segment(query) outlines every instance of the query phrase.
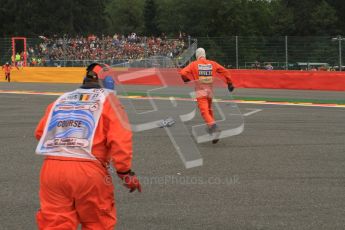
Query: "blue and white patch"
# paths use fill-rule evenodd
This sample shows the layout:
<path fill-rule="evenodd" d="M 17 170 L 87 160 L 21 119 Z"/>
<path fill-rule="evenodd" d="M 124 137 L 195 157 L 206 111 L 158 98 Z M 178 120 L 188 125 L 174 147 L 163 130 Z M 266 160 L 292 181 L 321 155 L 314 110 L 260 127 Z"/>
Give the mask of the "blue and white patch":
<path fill-rule="evenodd" d="M 212 64 L 198 64 L 198 73 L 199 77 L 198 78 L 201 83 L 212 83 L 213 81 L 213 77 L 212 72 L 213 74 L 213 69 Z"/>
<path fill-rule="evenodd" d="M 72 157 L 80 158 L 95 159 L 91 152 L 93 140 L 96 128 L 103 109 L 103 104 L 106 98 L 109 93 L 101 89 L 78 89 L 74 91 L 63 95 L 55 102 L 50 114 L 42 137 L 36 149 L 36 153 L 42 155 L 46 155 Z"/>

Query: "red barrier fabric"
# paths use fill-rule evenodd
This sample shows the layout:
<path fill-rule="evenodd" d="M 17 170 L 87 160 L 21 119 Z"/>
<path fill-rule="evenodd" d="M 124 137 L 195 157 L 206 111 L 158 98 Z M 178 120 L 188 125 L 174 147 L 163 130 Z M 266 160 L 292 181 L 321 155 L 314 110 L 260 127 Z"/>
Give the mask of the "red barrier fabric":
<path fill-rule="evenodd" d="M 261 70 L 229 70 L 231 74 L 234 85 L 238 88 L 255 88 L 278 89 L 288 89 L 311 90 L 322 90 L 345 91 L 345 72 L 310 71 L 301 71 Z M 130 68 L 126 71 L 122 70 L 115 73 L 119 78 L 118 78 L 121 84 L 152 85 L 157 85 L 180 86 L 185 85 L 178 73 L 178 69 L 169 68 L 167 69 L 158 69 L 154 68 L 148 69 Z M 225 84 L 221 86 L 220 87 L 225 86 Z"/>
<path fill-rule="evenodd" d="M 284 71 L 276 70 L 278 71 L 256 70 L 229 70 L 232 74 L 233 81 L 237 87 L 242 88 L 258 88 L 281 89 L 288 89 L 311 90 L 324 90 L 345 91 L 345 72 L 312 71 Z"/>

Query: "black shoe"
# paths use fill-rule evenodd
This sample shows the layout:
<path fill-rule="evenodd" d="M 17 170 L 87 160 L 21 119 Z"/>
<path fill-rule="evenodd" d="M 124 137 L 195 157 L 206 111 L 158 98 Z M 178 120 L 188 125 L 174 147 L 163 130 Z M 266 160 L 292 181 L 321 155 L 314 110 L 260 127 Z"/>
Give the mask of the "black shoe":
<path fill-rule="evenodd" d="M 218 143 L 220 139 L 214 139 L 213 141 L 212 139 L 212 144 L 214 144 Z"/>
<path fill-rule="evenodd" d="M 219 137 L 221 133 L 221 131 L 216 124 L 213 124 L 212 126 L 207 129 L 207 131 L 209 134 L 209 135 L 213 136 L 213 138 L 212 143 L 215 144 L 219 142 Z"/>

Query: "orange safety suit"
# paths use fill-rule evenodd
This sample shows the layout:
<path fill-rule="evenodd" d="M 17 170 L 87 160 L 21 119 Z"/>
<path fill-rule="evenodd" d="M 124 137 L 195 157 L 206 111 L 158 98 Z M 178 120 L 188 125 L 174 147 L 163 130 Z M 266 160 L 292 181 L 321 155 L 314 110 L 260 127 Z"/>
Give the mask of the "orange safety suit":
<path fill-rule="evenodd" d="M 5 75 L 5 80 L 9 80 L 7 81 L 10 82 L 10 77 L 11 69 L 12 69 L 11 65 L 8 65 L 6 64 L 2 66 L 3 71 L 4 69 Z"/>
<path fill-rule="evenodd" d="M 12 68 L 11 65 L 3 65 L 2 68 L 3 69 L 5 73 L 10 73 Z"/>
<path fill-rule="evenodd" d="M 208 126 L 212 126 L 215 122 L 212 106 L 212 101 L 213 93 L 212 86 L 213 78 L 217 76 L 224 78 L 227 84 L 232 84 L 229 71 L 218 63 L 214 61 L 208 60 L 204 57 L 201 57 L 197 60 L 192 62 L 187 66 L 180 71 L 181 76 L 184 80 L 188 80 L 195 81 L 196 87 L 195 86 L 197 102 L 201 115 Z"/>
<path fill-rule="evenodd" d="M 132 155 L 132 132 L 124 124 L 128 124 L 128 118 L 121 104 L 114 94 L 109 94 L 103 104 L 103 108 L 96 128 L 91 152 L 96 159 L 87 159 L 58 156 L 46 156 L 40 174 L 40 208 L 36 216 L 39 229 L 59 230 L 68 229 L 76 229 L 80 222 L 83 230 L 89 230 L 114 229 L 116 222 L 116 212 L 112 181 L 106 166 L 108 162 L 112 162 L 114 168 L 119 172 L 125 172 L 131 169 Z M 44 133 L 45 127 L 54 103 L 48 106 L 44 116 L 39 123 L 35 131 L 35 136 L 39 140 Z"/>

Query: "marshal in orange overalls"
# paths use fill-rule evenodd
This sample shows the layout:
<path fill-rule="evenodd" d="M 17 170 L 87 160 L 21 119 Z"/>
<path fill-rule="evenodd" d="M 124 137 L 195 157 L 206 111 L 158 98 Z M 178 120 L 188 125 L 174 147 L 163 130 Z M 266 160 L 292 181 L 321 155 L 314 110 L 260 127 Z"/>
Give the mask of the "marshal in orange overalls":
<path fill-rule="evenodd" d="M 113 230 L 116 223 L 116 215 L 113 184 L 106 166 L 111 161 L 119 175 L 133 192 L 136 188 L 141 191 L 140 185 L 134 174 L 130 172 L 132 160 L 132 133 L 128 126 L 128 118 L 121 104 L 114 94 L 109 94 L 104 100 L 96 126 L 92 140 L 91 151 L 93 159 L 74 157 L 67 156 L 70 152 L 61 152 L 62 155 L 58 155 L 53 151 L 46 155 L 40 174 L 40 209 L 36 216 L 39 230 L 75 230 L 80 222 L 83 230 Z M 49 127 L 65 126 L 72 126 L 77 128 L 73 131 L 78 131 L 83 125 L 84 120 L 78 117 L 77 111 L 69 114 L 65 120 L 52 120 L 53 112 L 60 111 L 58 118 L 63 118 L 65 111 L 70 109 L 70 105 L 60 106 L 56 103 L 65 99 L 60 99 L 55 103 L 50 104 L 35 131 L 36 139 L 45 141 L 45 137 L 49 131 Z M 97 96 L 93 88 L 82 88 L 82 95 L 79 100 L 83 101 L 89 99 L 88 95 Z M 49 144 L 57 146 L 62 138 L 58 136 Z M 44 145 L 38 144 L 42 149 L 47 147 L 47 141 Z M 90 109 L 87 104 L 79 107 Z M 64 133 L 70 136 L 71 130 Z M 85 115 L 85 121 L 91 118 Z M 64 138 L 68 141 L 74 138 Z M 72 152 L 76 148 L 70 148 Z M 86 139 L 77 139 L 81 141 Z"/>
<path fill-rule="evenodd" d="M 218 75 L 224 78 L 228 85 L 232 83 L 229 71 L 216 62 L 206 59 L 205 51 L 201 48 L 199 48 L 196 53 L 197 60 L 192 62 L 187 66 L 180 71 L 180 74 L 185 82 L 190 81 L 195 81 L 196 85 L 197 102 L 201 115 L 206 123 L 210 127 L 215 124 L 215 121 L 212 106 L 212 86 L 213 78 Z M 199 49 L 202 51 L 198 53 Z"/>
<path fill-rule="evenodd" d="M 3 71 L 4 69 L 5 75 L 5 80 L 8 80 L 9 83 L 11 79 L 10 76 L 12 68 L 12 66 L 7 63 L 6 64 L 2 66 Z"/>

